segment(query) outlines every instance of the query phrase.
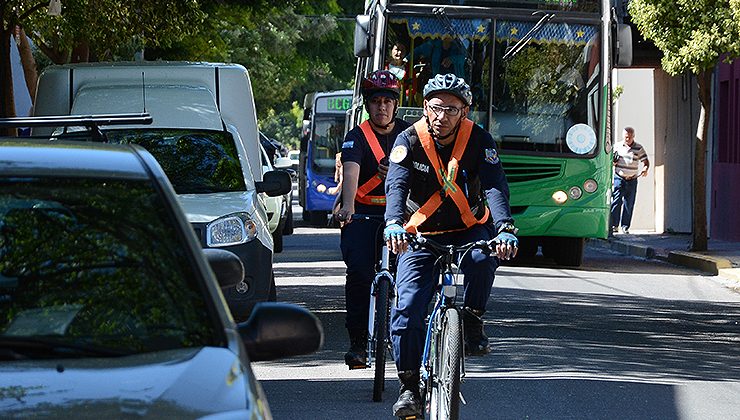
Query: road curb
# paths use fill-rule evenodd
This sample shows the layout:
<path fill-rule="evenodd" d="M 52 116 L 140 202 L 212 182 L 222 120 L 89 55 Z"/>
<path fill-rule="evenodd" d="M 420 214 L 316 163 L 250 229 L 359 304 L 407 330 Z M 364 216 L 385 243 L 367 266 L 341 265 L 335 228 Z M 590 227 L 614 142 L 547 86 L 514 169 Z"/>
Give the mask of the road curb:
<path fill-rule="evenodd" d="M 626 255 L 636 256 L 648 259 L 657 259 L 669 262 L 673 264 L 702 271 L 714 275 L 720 275 L 727 278 L 740 281 L 740 268 L 733 268 L 732 262 L 725 258 L 709 256 L 694 252 L 682 251 L 669 251 L 663 255 L 654 248 L 646 245 L 638 245 L 616 239 L 611 238 L 607 239 L 600 239 L 591 242 L 598 245 Z"/>
<path fill-rule="evenodd" d="M 721 274 L 719 270 L 732 269 L 732 263 L 728 260 L 724 258 L 710 256 L 692 252 L 682 251 L 671 251 L 668 255 L 667 261 L 675 264 L 697 269 L 715 275 Z"/>
<path fill-rule="evenodd" d="M 595 241 L 591 241 L 599 246 L 607 248 L 620 253 L 650 259 L 656 258 L 656 252 L 654 248 L 647 246 L 637 245 L 613 239 L 598 239 Z"/>

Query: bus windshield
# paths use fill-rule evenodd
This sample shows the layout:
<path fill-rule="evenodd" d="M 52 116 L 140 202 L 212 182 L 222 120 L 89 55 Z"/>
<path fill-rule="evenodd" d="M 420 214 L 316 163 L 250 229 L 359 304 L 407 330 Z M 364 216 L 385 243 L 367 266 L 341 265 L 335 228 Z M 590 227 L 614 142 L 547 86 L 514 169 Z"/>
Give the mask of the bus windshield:
<path fill-rule="evenodd" d="M 536 22 L 496 20 L 493 74 L 494 84 L 492 98 L 492 120 L 489 128 L 500 149 L 578 155 L 590 155 L 595 151 L 596 143 L 592 127 L 598 127 L 599 81 L 599 45 L 598 30 L 596 26 L 562 23 L 548 23 L 532 34 L 530 40 L 519 44 L 522 48 L 504 57 L 521 38 L 533 28 Z M 576 139 L 573 129 L 586 136 Z"/>
<path fill-rule="evenodd" d="M 314 118 L 310 152 L 309 154 L 311 169 L 314 173 L 333 176 L 335 172 L 336 159 L 336 155 L 341 152 L 341 145 L 343 140 L 344 126 L 344 115 L 321 115 L 317 114 Z"/>
<path fill-rule="evenodd" d="M 386 41 L 387 61 L 385 67 L 398 76 L 402 82 L 399 116 L 412 123 L 421 117 L 423 87 L 429 78 L 438 73 L 453 73 L 465 79 L 473 92 L 473 102 L 468 118 L 491 132 L 500 149 L 525 153 L 559 154 L 574 157 L 592 156 L 596 149 L 596 130 L 599 120 L 600 47 L 598 26 L 554 21 L 553 15 L 544 15 L 538 27 L 538 20 L 472 19 L 448 18 L 443 12 L 432 16 L 390 16 Z"/>

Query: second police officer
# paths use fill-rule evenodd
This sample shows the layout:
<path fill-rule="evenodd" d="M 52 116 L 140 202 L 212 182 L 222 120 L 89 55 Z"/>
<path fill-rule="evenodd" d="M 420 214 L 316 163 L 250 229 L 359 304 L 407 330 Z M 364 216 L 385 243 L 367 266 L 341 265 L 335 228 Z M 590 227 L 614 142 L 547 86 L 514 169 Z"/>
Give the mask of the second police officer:
<path fill-rule="evenodd" d="M 350 346 L 344 360 L 350 369 L 366 367 L 366 345 L 370 290 L 382 241 L 383 216 L 386 202 L 384 184 L 388 168 L 387 156 L 398 134 L 408 127 L 408 123 L 396 117 L 399 103 L 400 87 L 398 79 L 389 71 L 379 70 L 370 74 L 362 81 L 361 91 L 369 119 L 347 133 L 342 148 L 341 160 L 343 169 L 342 204 L 334 216 L 342 223 L 340 248 L 347 268 L 345 289 L 346 317 L 345 323 L 350 339 Z M 363 218 L 352 219 L 353 214 L 376 215 L 376 220 Z"/>
<path fill-rule="evenodd" d="M 509 259 L 516 255 L 518 244 L 510 211 L 508 185 L 491 135 L 466 117 L 473 99 L 470 89 L 463 79 L 451 74 L 439 75 L 429 80 L 424 89 L 423 118 L 399 135 L 389 157 L 390 162 L 386 185 L 387 201 L 384 236 L 390 248 L 398 255 L 396 280 L 397 304 L 391 311 L 391 335 L 396 365 L 401 385 L 399 398 L 393 407 L 394 415 L 401 417 L 421 415 L 421 405 L 419 388 L 421 360 L 425 336 L 425 319 L 435 288 L 433 272 L 435 256 L 425 249 L 407 251 L 407 233 L 421 233 L 434 236 L 435 241 L 445 244 L 461 245 L 472 241 L 496 239 L 495 256 L 476 250 L 466 254 L 459 265 L 464 277 L 464 333 L 466 354 L 486 354 L 489 349 L 481 317 L 485 311 L 499 259 Z"/>

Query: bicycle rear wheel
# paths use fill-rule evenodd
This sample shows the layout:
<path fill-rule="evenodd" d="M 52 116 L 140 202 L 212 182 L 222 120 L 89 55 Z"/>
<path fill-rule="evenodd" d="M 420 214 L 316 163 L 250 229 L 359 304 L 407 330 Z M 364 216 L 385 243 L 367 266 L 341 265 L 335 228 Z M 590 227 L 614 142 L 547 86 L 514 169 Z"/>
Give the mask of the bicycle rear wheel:
<path fill-rule="evenodd" d="M 380 277 L 377 282 L 375 301 L 375 329 L 374 334 L 375 340 L 374 345 L 375 361 L 375 367 L 373 387 L 373 401 L 377 402 L 382 401 L 382 394 L 384 390 L 385 378 L 386 357 L 388 344 L 389 318 L 390 305 L 389 304 L 389 293 L 390 283 L 389 279 L 385 277 Z"/>
<path fill-rule="evenodd" d="M 459 312 L 453 308 L 445 311 L 442 318 L 442 324 L 439 334 L 437 358 L 435 362 L 436 380 L 433 385 L 430 406 L 430 419 L 446 419 L 457 420 L 459 416 L 460 392 L 460 376 L 462 341 Z"/>

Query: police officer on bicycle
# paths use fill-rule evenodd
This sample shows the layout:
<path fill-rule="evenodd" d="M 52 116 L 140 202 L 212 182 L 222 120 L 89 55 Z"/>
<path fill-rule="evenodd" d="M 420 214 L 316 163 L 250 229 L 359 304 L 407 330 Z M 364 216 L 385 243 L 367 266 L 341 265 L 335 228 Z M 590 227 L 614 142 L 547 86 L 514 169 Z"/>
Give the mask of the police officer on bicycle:
<path fill-rule="evenodd" d="M 467 118 L 472 99 L 470 88 L 463 79 L 453 74 L 440 74 L 429 80 L 423 90 L 424 102 L 423 117 L 399 135 L 389 157 L 390 162 L 386 185 L 387 202 L 384 235 L 389 247 L 398 254 L 396 282 L 398 297 L 391 316 L 391 337 L 401 388 L 398 400 L 393 407 L 394 415 L 401 417 L 419 415 L 422 410 L 419 391 L 420 367 L 425 337 L 425 320 L 428 305 L 435 291 L 434 272 L 435 257 L 426 249 L 407 251 L 409 233 L 431 234 L 438 243 L 460 245 L 473 241 L 495 239 L 495 255 L 489 255 L 479 250 L 472 251 L 463 257 L 460 267 L 464 274 L 464 304 L 463 317 L 466 354 L 480 355 L 489 352 L 488 339 L 484 332 L 482 320 L 499 260 L 513 258 L 519 248 L 510 211 L 508 186 L 493 139 L 490 134 Z"/>
<path fill-rule="evenodd" d="M 386 201 L 384 190 L 384 182 L 388 169 L 387 156 L 398 134 L 410 124 L 396 117 L 399 101 L 400 83 L 392 73 L 383 70 L 371 73 L 362 81 L 361 88 L 365 106 L 370 118 L 347 133 L 342 148 L 341 158 L 343 170 L 342 205 L 336 211 L 335 218 L 342 223 L 340 248 L 347 268 L 345 290 L 346 312 L 346 325 L 350 340 L 350 349 L 345 355 L 345 361 L 350 369 L 366 368 L 367 329 L 370 291 L 382 243 L 381 232 Z M 377 215 L 377 220 L 365 219 L 352 220 L 351 215 L 356 214 Z"/>

